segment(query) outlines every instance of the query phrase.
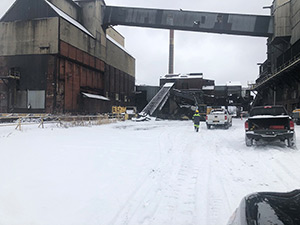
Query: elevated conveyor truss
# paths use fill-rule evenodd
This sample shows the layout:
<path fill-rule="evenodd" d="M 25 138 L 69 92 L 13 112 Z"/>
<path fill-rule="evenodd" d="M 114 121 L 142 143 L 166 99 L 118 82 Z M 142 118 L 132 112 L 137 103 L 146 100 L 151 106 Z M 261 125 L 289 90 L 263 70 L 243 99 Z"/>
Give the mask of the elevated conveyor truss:
<path fill-rule="evenodd" d="M 151 100 L 141 112 L 150 115 L 152 115 L 158 108 L 161 109 L 163 109 L 162 108 L 166 102 L 169 96 L 170 91 L 174 85 L 175 84 L 171 82 L 163 85 L 163 86 L 159 91 Z"/>

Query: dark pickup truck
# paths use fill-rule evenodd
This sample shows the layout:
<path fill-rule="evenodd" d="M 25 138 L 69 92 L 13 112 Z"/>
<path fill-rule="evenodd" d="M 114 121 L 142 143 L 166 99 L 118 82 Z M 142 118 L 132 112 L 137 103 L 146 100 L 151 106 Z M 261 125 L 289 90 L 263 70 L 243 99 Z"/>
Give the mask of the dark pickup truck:
<path fill-rule="evenodd" d="M 280 225 L 300 225 L 300 190 L 295 190 L 290 192 L 259 192 L 251 194 L 243 198 L 239 206 L 235 211 L 231 217 L 227 225 Z"/>
<path fill-rule="evenodd" d="M 288 114 L 286 110 L 283 106 L 262 106 L 260 107 L 253 107 L 251 111 L 248 119 L 245 123 L 245 130 L 246 134 L 245 137 L 245 141 L 247 146 L 252 146 L 254 140 L 257 141 L 261 140 L 266 141 L 276 141 L 274 140 L 286 141 L 287 146 L 291 147 L 295 145 L 295 140 L 294 123 L 292 119 Z"/>

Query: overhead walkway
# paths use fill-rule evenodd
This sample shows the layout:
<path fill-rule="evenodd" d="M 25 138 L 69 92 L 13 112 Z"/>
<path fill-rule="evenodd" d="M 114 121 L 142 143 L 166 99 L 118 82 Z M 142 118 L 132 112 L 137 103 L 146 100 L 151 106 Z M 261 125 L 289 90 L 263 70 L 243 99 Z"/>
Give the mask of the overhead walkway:
<path fill-rule="evenodd" d="M 229 13 L 207 12 L 192 11 L 184 10 L 171 10 L 161 9 L 128 7 L 108 6 L 107 5 L 103 7 L 104 16 L 102 25 L 105 29 L 111 25 L 119 25 L 141 27 L 145 27 L 165 29 L 180 30 L 202 32 L 217 33 L 222 34 L 241 35 L 263 37 L 271 37 L 274 32 L 274 20 L 272 16 L 259 15 L 239 14 Z"/>
<path fill-rule="evenodd" d="M 169 93 L 171 89 L 174 85 L 174 83 L 166 83 L 159 91 L 151 100 L 142 111 L 141 113 L 144 114 L 152 115 L 158 108 L 160 109 L 163 107 L 167 100 L 169 96 Z"/>

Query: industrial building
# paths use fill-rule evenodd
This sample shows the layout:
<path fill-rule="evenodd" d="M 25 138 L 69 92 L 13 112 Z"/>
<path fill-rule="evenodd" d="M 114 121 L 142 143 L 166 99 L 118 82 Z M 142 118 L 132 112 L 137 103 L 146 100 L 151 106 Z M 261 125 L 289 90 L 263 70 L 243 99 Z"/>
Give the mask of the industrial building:
<path fill-rule="evenodd" d="M 178 119 L 191 118 L 197 108 L 200 112 L 201 118 L 204 121 L 208 108 L 217 107 L 235 108 L 237 113 L 243 110 L 249 110 L 250 104 L 253 99 L 250 94 L 250 90 L 243 89 L 241 84 L 237 82 L 228 82 L 225 86 L 215 85 L 215 80 L 205 79 L 204 78 L 202 73 L 190 73 L 184 74 L 178 73 L 180 74 L 167 74 L 160 77 L 160 87 L 150 86 L 136 86 L 137 94 L 136 102 L 141 115 L 154 115 L 160 118 L 167 119 Z"/>
<path fill-rule="evenodd" d="M 257 91 L 257 95 L 254 103 L 255 105 L 278 104 L 284 105 L 290 113 L 294 109 L 300 107 L 300 1 L 296 0 L 275 0 L 271 7 L 271 14 L 274 19 L 274 32 L 272 36 L 268 38 L 267 47 L 267 58 L 265 62 L 261 63 L 260 68 L 260 73 L 255 85 L 254 85 L 253 90 Z"/>
<path fill-rule="evenodd" d="M 107 6 L 103 0 L 16 0 L 14 4 L 0 20 L 0 112 L 35 112 L 58 113 L 98 113 L 111 111 L 111 106 L 116 105 L 121 106 L 134 105 L 135 59 L 124 49 L 124 37 L 113 29 L 112 26 L 119 25 L 218 33 L 263 37 L 267 37 L 267 58 L 265 62 L 260 63 L 260 74 L 252 90 L 257 94 L 253 105 L 282 104 L 290 111 L 300 107 L 300 80 L 299 76 L 300 64 L 300 2 L 296 0 L 274 0 L 270 8 L 271 16 L 200 12 L 156 9 L 149 9 Z M 194 82 L 190 83 L 181 78 L 175 85 L 166 87 L 163 96 L 172 89 L 178 90 L 193 89 Z M 215 87 L 216 96 L 222 92 L 229 91 L 229 87 Z M 205 89 L 206 84 L 196 84 L 202 93 L 210 91 Z M 212 94 L 203 95 L 199 94 L 199 99 Z M 246 105 L 250 96 L 247 92 Z M 173 91 L 178 97 L 181 93 Z M 209 98 L 204 101 L 209 103 Z M 161 83 L 162 87 L 166 84 Z"/>
<path fill-rule="evenodd" d="M 251 90 L 257 94 L 253 105 L 280 104 L 285 105 L 289 112 L 296 108 L 300 108 L 300 80 L 299 76 L 300 50 L 300 2 L 297 0 L 274 0 L 271 6 L 265 6 L 271 10 L 270 16 L 252 15 L 247 15 L 228 13 L 200 12 L 176 10 L 148 9 L 107 6 L 103 24 L 110 25 L 110 24 L 117 25 L 136 26 L 179 30 L 185 30 L 199 32 L 206 32 L 237 35 L 242 35 L 262 37 L 268 38 L 267 45 L 267 60 L 260 63 L 260 72 L 259 77 Z"/>
<path fill-rule="evenodd" d="M 0 20 L 0 113 L 8 112 L 45 113 L 93 113 L 110 112 L 113 105 L 123 106 L 132 105 L 134 100 L 135 70 L 135 59 L 124 49 L 124 37 L 113 29 L 108 27 L 105 31 L 102 27 L 102 7 L 106 3 L 102 0 L 17 0 Z"/>

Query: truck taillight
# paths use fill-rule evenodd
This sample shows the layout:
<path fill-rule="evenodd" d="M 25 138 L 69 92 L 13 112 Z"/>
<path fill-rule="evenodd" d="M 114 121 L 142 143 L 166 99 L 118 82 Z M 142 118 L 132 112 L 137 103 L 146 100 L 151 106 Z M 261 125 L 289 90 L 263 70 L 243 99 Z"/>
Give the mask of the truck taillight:
<path fill-rule="evenodd" d="M 290 122 L 290 130 L 294 130 L 294 123 L 291 119 Z"/>
<path fill-rule="evenodd" d="M 206 119 L 207 121 L 208 117 L 206 114 Z"/>
<path fill-rule="evenodd" d="M 225 120 L 227 120 L 227 116 L 225 116 Z"/>
<path fill-rule="evenodd" d="M 249 129 L 249 124 L 247 120 L 245 123 L 245 130 L 248 131 Z"/>

